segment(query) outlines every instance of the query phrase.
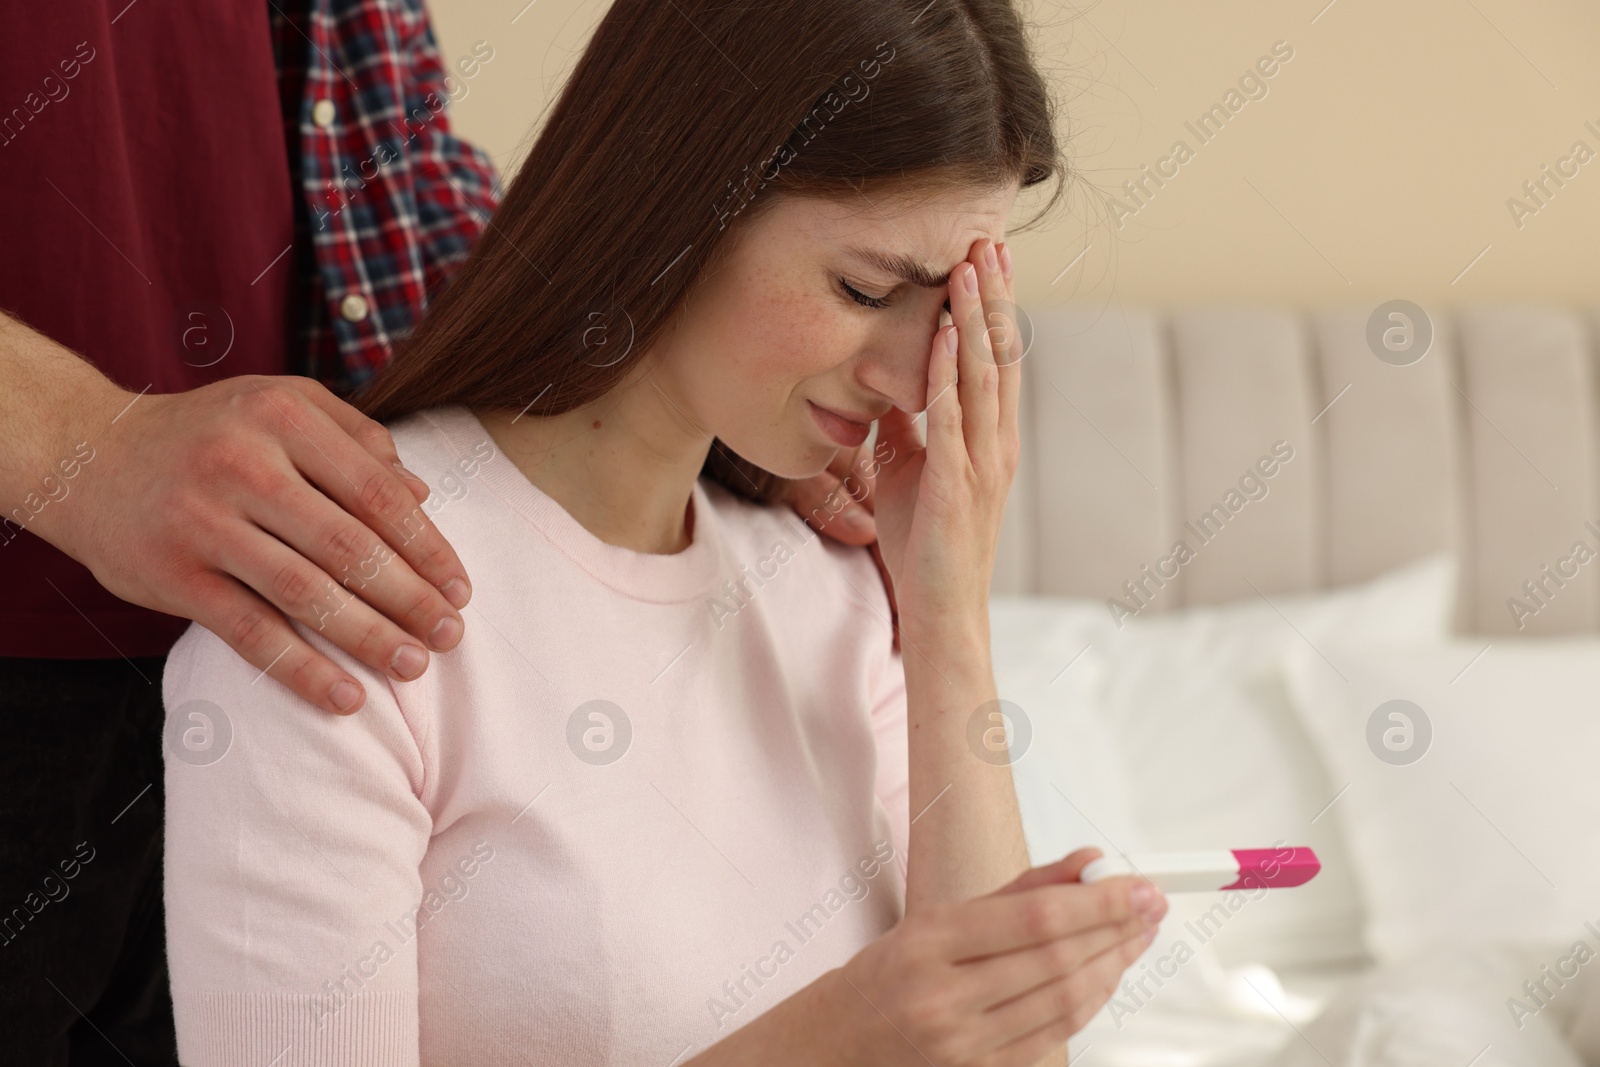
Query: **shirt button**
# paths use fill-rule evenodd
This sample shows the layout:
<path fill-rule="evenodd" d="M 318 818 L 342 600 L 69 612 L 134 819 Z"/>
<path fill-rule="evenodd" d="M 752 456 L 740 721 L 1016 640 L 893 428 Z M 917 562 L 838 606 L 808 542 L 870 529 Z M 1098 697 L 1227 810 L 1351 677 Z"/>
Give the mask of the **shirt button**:
<path fill-rule="evenodd" d="M 345 319 L 352 322 L 358 322 L 366 318 L 369 312 L 369 304 L 365 297 L 357 293 L 351 293 L 344 297 L 340 305 L 340 312 Z"/>
<path fill-rule="evenodd" d="M 336 111 L 334 103 L 326 98 L 316 101 L 312 109 L 312 119 L 315 125 L 324 129 L 330 127 L 334 122 Z"/>

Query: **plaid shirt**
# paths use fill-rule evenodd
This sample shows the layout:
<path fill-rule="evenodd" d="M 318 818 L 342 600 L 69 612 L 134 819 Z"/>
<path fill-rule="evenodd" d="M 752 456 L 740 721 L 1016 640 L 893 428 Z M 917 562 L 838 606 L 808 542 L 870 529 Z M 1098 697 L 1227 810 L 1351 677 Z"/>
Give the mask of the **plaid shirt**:
<path fill-rule="evenodd" d="M 451 135 L 446 112 L 447 90 L 476 74 L 480 57 L 462 57 L 451 71 L 443 65 L 423 0 L 268 0 L 287 144 L 296 188 L 296 237 L 302 362 L 289 369 L 317 379 L 345 397 L 389 363 L 395 346 L 420 319 L 429 293 L 437 293 L 469 250 L 503 193 L 499 179 L 485 152 Z"/>

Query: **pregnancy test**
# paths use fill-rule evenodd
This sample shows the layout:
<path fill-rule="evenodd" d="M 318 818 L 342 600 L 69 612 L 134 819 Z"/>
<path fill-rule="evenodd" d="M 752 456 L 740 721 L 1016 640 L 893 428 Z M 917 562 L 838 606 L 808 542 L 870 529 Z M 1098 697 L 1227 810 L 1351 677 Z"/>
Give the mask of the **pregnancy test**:
<path fill-rule="evenodd" d="M 1090 883 L 1118 875 L 1130 875 L 1148 880 L 1163 892 L 1176 893 L 1295 887 L 1310 881 L 1320 870 L 1321 864 L 1312 849 L 1304 847 L 1276 849 L 1215 850 L 1134 853 L 1097 858 L 1084 867 L 1080 875 L 1081 882 Z"/>

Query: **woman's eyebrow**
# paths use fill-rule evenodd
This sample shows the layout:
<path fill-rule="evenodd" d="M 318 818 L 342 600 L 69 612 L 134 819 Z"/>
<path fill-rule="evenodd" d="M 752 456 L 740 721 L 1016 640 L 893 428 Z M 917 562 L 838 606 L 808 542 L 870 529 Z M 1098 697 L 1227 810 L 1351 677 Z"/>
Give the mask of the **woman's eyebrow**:
<path fill-rule="evenodd" d="M 948 272 L 942 273 L 907 255 L 887 253 L 879 250 L 852 246 L 846 250 L 849 255 L 877 269 L 921 287 L 931 289 L 944 288 L 948 283 Z"/>

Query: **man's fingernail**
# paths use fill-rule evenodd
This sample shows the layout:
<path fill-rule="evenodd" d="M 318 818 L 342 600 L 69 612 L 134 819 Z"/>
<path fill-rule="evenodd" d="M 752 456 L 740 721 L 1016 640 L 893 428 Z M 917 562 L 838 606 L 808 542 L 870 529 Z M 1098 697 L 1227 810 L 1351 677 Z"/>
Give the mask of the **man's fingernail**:
<path fill-rule="evenodd" d="M 429 636 L 429 642 L 436 651 L 443 651 L 453 647 L 459 640 L 463 631 L 461 622 L 452 616 L 445 616 L 436 625 Z"/>
<path fill-rule="evenodd" d="M 391 661 L 390 668 L 401 680 L 411 680 L 420 675 L 426 667 L 428 654 L 419 646 L 407 644 L 401 646 L 396 652 Z"/>
<path fill-rule="evenodd" d="M 400 461 L 397 459 L 391 462 L 391 466 L 402 476 L 420 481 L 422 480 L 403 466 Z"/>
<path fill-rule="evenodd" d="M 464 608 L 470 599 L 471 593 L 470 585 L 462 578 L 453 578 L 441 588 L 441 592 L 450 604 L 458 610 Z"/>
<path fill-rule="evenodd" d="M 1132 889 L 1129 898 L 1131 906 L 1136 912 L 1145 913 L 1153 910 L 1156 897 L 1156 890 L 1149 884 L 1140 884 Z"/>
<path fill-rule="evenodd" d="M 333 686 L 330 692 L 330 699 L 336 708 L 342 711 L 347 711 L 354 707 L 361 698 L 361 688 L 356 684 L 348 680 L 341 680 Z"/>
<path fill-rule="evenodd" d="M 1141 937 L 1145 945 L 1148 945 L 1154 941 L 1158 933 L 1158 927 L 1152 926 L 1145 930 Z"/>

